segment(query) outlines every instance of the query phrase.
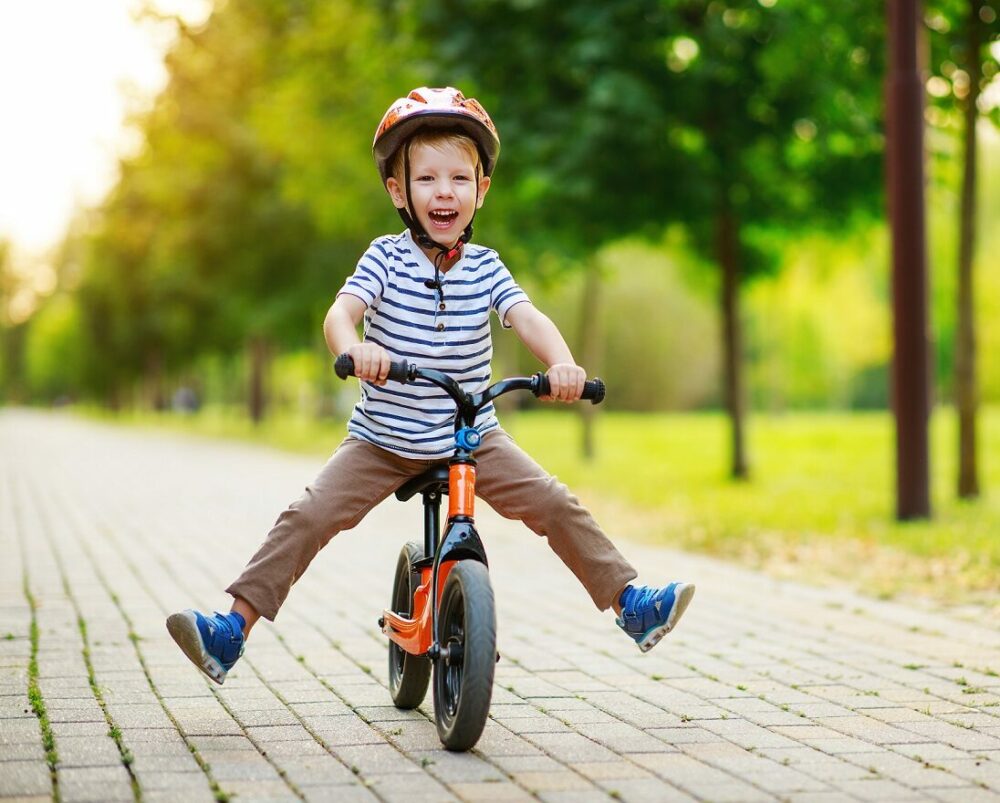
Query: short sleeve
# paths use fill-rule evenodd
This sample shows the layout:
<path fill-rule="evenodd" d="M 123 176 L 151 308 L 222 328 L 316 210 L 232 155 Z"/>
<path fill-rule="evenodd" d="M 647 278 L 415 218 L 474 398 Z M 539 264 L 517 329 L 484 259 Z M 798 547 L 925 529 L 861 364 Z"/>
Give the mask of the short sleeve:
<path fill-rule="evenodd" d="M 361 299 L 371 308 L 383 295 L 389 280 L 388 275 L 388 254 L 380 241 L 376 240 L 369 247 L 360 259 L 353 274 L 348 278 L 343 286 L 337 294 L 338 296 L 345 293 L 356 296 Z"/>
<path fill-rule="evenodd" d="M 511 328 L 507 322 L 506 317 L 511 308 L 519 303 L 531 301 L 527 295 L 516 282 L 504 264 L 498 260 L 498 266 L 494 274 L 491 292 L 491 306 L 496 312 L 504 328 Z"/>

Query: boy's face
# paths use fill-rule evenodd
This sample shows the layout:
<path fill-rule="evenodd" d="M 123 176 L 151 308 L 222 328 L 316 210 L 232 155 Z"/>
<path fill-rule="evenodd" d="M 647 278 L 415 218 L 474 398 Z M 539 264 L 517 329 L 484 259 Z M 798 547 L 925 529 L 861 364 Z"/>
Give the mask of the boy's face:
<path fill-rule="evenodd" d="M 467 150 L 454 144 L 444 143 L 434 146 L 418 143 L 410 150 L 410 192 L 412 207 L 411 212 L 433 240 L 446 247 L 453 247 L 470 222 L 476 209 L 480 207 L 490 185 L 490 177 L 482 176 L 477 180 L 476 162 Z M 395 206 L 402 209 L 406 207 L 405 193 L 398 179 L 391 177 L 385 183 Z"/>

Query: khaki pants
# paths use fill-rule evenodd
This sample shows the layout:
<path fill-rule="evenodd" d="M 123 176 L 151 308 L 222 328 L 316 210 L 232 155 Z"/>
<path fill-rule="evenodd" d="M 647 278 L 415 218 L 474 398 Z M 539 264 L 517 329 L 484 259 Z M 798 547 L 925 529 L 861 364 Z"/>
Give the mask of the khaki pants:
<path fill-rule="evenodd" d="M 247 601 L 264 617 L 273 621 L 294 582 L 301 576 L 317 553 L 340 531 L 354 527 L 374 507 L 412 477 L 441 461 L 405 458 L 358 439 L 348 438 L 342 443 L 301 498 L 285 509 L 239 578 L 226 591 Z M 547 473 L 501 429 L 487 433 L 475 454 L 477 465 L 476 494 L 506 518 L 521 520 L 538 535 L 547 537 L 550 546 L 580 581 L 600 610 L 607 609 L 624 586 L 637 574 L 566 486 Z"/>

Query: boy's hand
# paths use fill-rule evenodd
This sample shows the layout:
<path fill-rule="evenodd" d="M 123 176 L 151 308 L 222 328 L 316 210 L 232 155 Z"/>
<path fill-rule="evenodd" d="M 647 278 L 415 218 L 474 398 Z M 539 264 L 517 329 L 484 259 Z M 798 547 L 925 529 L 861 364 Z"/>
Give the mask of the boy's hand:
<path fill-rule="evenodd" d="M 581 397 L 586 379 L 586 373 L 583 368 L 571 363 L 559 363 L 551 366 L 546 373 L 550 386 L 550 395 L 546 397 L 539 397 L 545 400 L 554 400 L 568 403 L 577 401 Z"/>
<path fill-rule="evenodd" d="M 355 374 L 359 379 L 379 386 L 385 385 L 391 362 L 389 355 L 382 346 L 370 343 L 359 343 L 350 346 L 347 351 L 354 362 Z"/>

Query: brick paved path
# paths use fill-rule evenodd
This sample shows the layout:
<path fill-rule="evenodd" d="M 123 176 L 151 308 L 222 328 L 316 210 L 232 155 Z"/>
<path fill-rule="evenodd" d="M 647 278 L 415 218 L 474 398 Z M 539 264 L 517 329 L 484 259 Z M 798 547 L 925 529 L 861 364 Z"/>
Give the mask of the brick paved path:
<path fill-rule="evenodd" d="M 163 627 L 166 613 L 186 606 L 225 607 L 221 589 L 239 571 L 279 511 L 313 477 L 318 461 L 245 446 L 120 430 L 44 414 L 0 410 L 0 798 L 80 800 L 308 800 L 622 800 L 679 801 L 1000 800 L 1000 635 L 991 628 L 846 593 L 779 582 L 707 559 L 628 544 L 623 549 L 650 578 L 681 576 L 697 581 L 700 591 L 679 630 L 643 656 L 597 610 L 540 539 L 484 510 L 482 520 L 499 606 L 500 661 L 490 720 L 476 751 L 458 756 L 441 750 L 428 709 L 402 713 L 391 706 L 385 686 L 385 644 L 374 623 L 388 596 L 396 554 L 405 538 L 418 536 L 419 503 L 382 505 L 356 530 L 336 538 L 293 591 L 275 626 L 260 624 L 241 663 L 221 689 L 207 682 L 176 649 Z"/>

